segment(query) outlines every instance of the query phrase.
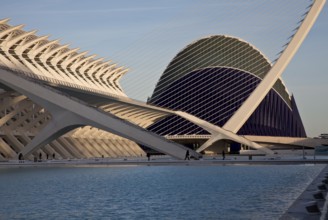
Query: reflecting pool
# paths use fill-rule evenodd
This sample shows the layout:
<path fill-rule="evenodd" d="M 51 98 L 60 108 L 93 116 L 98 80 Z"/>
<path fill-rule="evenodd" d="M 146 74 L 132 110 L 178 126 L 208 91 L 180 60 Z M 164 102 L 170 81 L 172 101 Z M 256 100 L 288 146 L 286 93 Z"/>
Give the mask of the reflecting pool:
<path fill-rule="evenodd" d="M 0 168 L 0 219 L 144 219 L 278 219 L 320 171 L 325 165 L 289 165 L 243 166 L 233 165 L 229 166 L 142 166 L 66 167 Z"/>

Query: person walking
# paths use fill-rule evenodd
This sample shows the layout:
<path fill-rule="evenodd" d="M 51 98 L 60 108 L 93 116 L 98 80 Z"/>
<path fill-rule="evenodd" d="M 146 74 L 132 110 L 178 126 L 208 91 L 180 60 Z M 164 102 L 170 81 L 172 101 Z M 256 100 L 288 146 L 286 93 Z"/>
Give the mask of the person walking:
<path fill-rule="evenodd" d="M 22 162 L 23 159 L 24 161 L 22 153 L 19 153 L 18 160 L 19 158 L 19 163 L 23 163 Z"/>
<path fill-rule="evenodd" d="M 222 154 L 222 159 L 225 160 L 225 151 L 223 149 Z"/>
<path fill-rule="evenodd" d="M 190 155 L 189 150 L 186 151 L 185 160 L 190 160 Z"/>

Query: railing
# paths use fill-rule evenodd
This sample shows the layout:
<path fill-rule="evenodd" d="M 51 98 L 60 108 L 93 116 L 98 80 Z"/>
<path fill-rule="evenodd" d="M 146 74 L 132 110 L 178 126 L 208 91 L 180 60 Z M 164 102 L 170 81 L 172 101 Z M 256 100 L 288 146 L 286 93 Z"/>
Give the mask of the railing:
<path fill-rule="evenodd" d="M 201 135 L 196 134 L 192 135 L 165 135 L 164 137 L 168 139 L 196 139 L 194 138 L 201 139 L 208 139 L 213 135 Z"/>

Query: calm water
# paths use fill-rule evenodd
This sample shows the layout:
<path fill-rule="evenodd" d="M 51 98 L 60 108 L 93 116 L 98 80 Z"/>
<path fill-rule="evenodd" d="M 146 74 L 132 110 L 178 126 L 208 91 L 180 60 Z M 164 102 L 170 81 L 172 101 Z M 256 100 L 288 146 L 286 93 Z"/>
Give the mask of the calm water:
<path fill-rule="evenodd" d="M 276 165 L 274 166 L 146 166 L 124 167 L 77 167 L 55 168 L 22 168 L 0 169 L 0 219 L 144 219 L 278 219 L 320 171 L 324 167 L 320 165 L 311 166 L 297 165 Z"/>

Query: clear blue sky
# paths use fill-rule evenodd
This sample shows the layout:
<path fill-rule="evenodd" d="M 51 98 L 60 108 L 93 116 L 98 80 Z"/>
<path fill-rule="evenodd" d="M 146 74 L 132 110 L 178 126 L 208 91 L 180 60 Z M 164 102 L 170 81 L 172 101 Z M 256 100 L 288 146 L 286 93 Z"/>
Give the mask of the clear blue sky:
<path fill-rule="evenodd" d="M 175 54 L 189 43 L 201 37 L 214 34 L 226 34 L 242 38 L 259 48 L 270 60 L 274 59 L 292 32 L 309 2 L 308 0 L 273 0 L 179 0 L 154 1 L 150 0 L 99 0 L 95 1 L 83 0 L 0 0 L 0 18 L 11 18 L 10 25 L 26 24 L 25 30 L 38 30 L 38 35 L 51 35 L 50 39 L 61 39 L 61 43 L 69 43 L 71 48 L 79 47 L 82 51 L 86 51 L 128 67 L 130 71 L 122 80 L 123 89 L 133 98 L 144 100 L 151 94 L 158 79 L 165 68 Z M 294 94 L 308 135 L 315 136 L 321 133 L 328 133 L 328 74 L 327 70 L 328 56 L 328 5 L 326 5 L 317 22 L 298 52 L 284 73 L 283 78 L 290 92 Z"/>

